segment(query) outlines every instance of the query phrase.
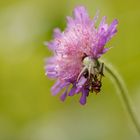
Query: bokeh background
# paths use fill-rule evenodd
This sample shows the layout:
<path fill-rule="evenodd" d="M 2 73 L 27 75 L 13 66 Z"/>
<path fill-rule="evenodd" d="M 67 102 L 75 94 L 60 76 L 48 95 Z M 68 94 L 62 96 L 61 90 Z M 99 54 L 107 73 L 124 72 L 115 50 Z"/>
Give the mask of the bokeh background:
<path fill-rule="evenodd" d="M 108 76 L 103 79 L 103 85 L 101 93 L 97 96 L 93 94 L 88 98 L 88 103 L 83 107 L 78 103 L 79 97 L 78 95 L 68 99 L 63 103 L 59 100 L 59 96 L 55 97 L 51 96 L 50 89 L 54 82 L 46 77 L 44 73 L 44 59 L 50 56 L 51 52 L 43 45 L 44 41 L 52 39 L 52 31 L 54 27 L 59 27 L 63 30 L 66 25 L 66 21 L 65 17 L 72 14 L 74 7 L 78 5 L 84 5 L 88 10 L 92 18 L 98 9 L 100 10 L 100 18 L 104 15 L 108 15 L 108 22 L 111 22 L 115 18 L 119 19 L 118 33 L 107 46 L 113 46 L 115 47 L 103 56 L 114 65 L 123 77 L 127 86 L 132 100 L 139 116 L 140 116 L 140 65 L 140 0 L 57 0 L 1 0 L 0 3 L 0 140 L 119 140 L 139 140 L 139 137 L 127 113 L 124 109 L 113 85 Z"/>

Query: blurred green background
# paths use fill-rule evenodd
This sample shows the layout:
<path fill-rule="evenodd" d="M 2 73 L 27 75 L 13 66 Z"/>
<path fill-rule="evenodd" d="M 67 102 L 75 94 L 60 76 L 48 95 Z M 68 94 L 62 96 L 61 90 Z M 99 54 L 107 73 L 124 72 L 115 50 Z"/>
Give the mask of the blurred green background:
<path fill-rule="evenodd" d="M 140 117 L 140 86 L 139 88 L 140 82 L 140 38 L 140 0 L 68 0 L 16 0 L 1 0 L 0 3 L 0 140 L 140 140 L 130 118 L 123 108 L 121 103 L 116 93 L 114 86 L 107 76 L 103 79 L 103 85 L 101 93 L 97 96 L 92 94 L 88 99 L 88 103 L 83 107 L 78 103 L 79 97 L 78 95 L 67 99 L 65 103 L 61 103 L 58 96 L 56 97 L 51 96 L 50 88 L 55 82 L 45 77 L 44 70 L 44 59 L 52 54 L 43 44 L 44 41 L 52 39 L 52 31 L 54 27 L 59 27 L 64 30 L 66 23 L 65 17 L 72 14 L 74 7 L 78 5 L 84 5 L 88 10 L 92 18 L 98 9 L 100 10 L 100 20 L 103 15 L 108 15 L 108 22 L 111 22 L 115 18 L 119 19 L 118 33 L 107 46 L 115 46 L 104 57 L 116 67 L 123 77 L 127 85 L 129 92 L 137 111 Z"/>

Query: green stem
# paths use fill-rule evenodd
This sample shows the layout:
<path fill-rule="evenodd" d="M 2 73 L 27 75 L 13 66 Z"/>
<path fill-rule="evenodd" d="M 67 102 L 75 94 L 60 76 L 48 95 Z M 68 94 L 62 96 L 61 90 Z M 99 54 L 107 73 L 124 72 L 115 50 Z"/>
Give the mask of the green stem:
<path fill-rule="evenodd" d="M 107 65 L 105 65 L 105 69 L 112 77 L 114 81 L 118 87 L 118 88 L 120 91 L 119 95 L 121 98 L 124 105 L 124 107 L 125 107 L 133 122 L 133 123 L 139 134 L 140 136 L 140 123 L 137 116 L 134 108 L 128 93 L 128 91 L 122 79 L 116 70 L 109 64 Z"/>

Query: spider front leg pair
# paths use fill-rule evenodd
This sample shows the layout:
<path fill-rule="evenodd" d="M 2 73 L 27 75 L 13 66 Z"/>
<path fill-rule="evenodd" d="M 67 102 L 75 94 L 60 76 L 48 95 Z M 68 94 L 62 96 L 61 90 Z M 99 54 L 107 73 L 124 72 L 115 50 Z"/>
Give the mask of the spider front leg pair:
<path fill-rule="evenodd" d="M 83 77 L 90 79 L 91 75 L 94 75 L 95 71 L 94 69 L 95 65 L 95 61 L 92 61 L 94 60 L 88 57 L 85 57 L 83 60 L 83 67 L 79 75 L 78 74 L 77 82 L 79 80 L 81 76 L 85 76 Z"/>
<path fill-rule="evenodd" d="M 100 80 L 101 82 L 101 79 L 103 75 L 104 64 L 103 63 L 99 63 L 98 60 L 88 57 L 85 57 L 83 60 L 83 68 L 78 76 L 77 81 L 79 80 L 81 76 L 83 76 L 88 79 L 91 79 L 96 81 L 97 78 L 99 82 Z"/>

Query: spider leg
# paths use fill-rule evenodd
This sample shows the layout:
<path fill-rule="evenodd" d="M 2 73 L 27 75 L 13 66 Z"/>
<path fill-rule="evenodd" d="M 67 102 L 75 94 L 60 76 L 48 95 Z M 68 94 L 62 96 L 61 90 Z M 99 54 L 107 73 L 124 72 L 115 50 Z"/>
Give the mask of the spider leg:
<path fill-rule="evenodd" d="M 82 75 L 86 70 L 87 69 L 89 69 L 85 66 L 82 70 L 78 76 L 77 81 L 79 80 Z"/>
<path fill-rule="evenodd" d="M 104 63 L 101 63 L 99 69 L 99 73 L 103 76 L 104 76 L 103 72 L 104 68 Z"/>
<path fill-rule="evenodd" d="M 104 63 L 101 63 L 100 67 L 99 68 L 100 79 L 99 77 L 100 81 L 99 79 L 100 82 L 102 78 L 102 76 L 104 76 L 103 72 L 104 68 Z"/>
<path fill-rule="evenodd" d="M 91 71 L 92 67 L 92 65 L 90 64 L 88 68 L 88 73 L 89 73 L 88 77 L 90 78 L 91 73 L 92 69 Z"/>

